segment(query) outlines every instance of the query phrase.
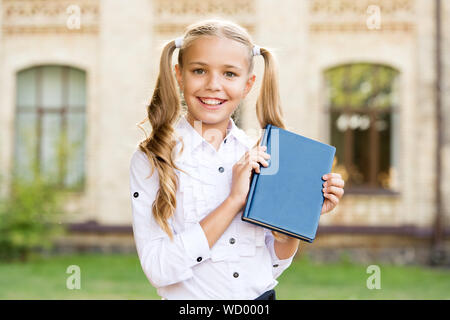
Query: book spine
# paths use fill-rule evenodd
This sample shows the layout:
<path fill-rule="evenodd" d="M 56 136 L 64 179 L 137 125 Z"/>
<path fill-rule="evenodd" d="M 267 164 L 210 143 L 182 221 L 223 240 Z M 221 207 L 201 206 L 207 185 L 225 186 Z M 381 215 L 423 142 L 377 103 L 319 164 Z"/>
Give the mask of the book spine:
<path fill-rule="evenodd" d="M 247 217 L 251 203 L 256 186 L 257 181 L 259 176 L 259 174 L 254 171 L 253 170 L 253 175 L 246 205 L 242 217 Z M 261 139 L 260 146 L 267 146 L 267 152 L 269 147 L 267 145 L 268 139 L 271 129 L 272 125 L 271 124 L 267 124 L 265 129 L 263 138 Z"/>
<path fill-rule="evenodd" d="M 269 123 L 266 127 L 266 128 L 263 139 L 262 140 L 260 146 L 267 146 L 267 152 L 269 148 L 268 146 L 268 142 L 271 131 L 272 125 L 270 124 Z"/>

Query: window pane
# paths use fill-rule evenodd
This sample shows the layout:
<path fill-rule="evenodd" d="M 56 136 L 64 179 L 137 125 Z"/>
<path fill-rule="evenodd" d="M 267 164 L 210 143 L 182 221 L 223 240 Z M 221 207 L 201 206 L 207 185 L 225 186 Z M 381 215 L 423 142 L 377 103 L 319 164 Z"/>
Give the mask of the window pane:
<path fill-rule="evenodd" d="M 35 164 L 36 158 L 37 138 L 36 131 L 37 117 L 35 113 L 18 113 L 16 118 L 15 151 L 14 172 L 27 181 L 31 181 L 34 177 L 33 164 Z"/>
<path fill-rule="evenodd" d="M 368 104 L 371 108 L 382 109 L 393 107 L 394 102 L 393 89 L 394 83 L 394 79 L 396 75 L 396 72 L 390 68 L 384 67 L 378 67 L 374 75 L 371 80 L 373 89 L 368 100 Z"/>
<path fill-rule="evenodd" d="M 17 74 L 17 103 L 16 116 L 15 167 L 17 171 L 33 178 L 32 164 L 39 164 L 37 170 L 50 181 L 70 187 L 82 187 L 85 173 L 84 165 L 85 151 L 85 116 L 84 112 L 86 96 L 85 74 L 83 71 L 62 66 L 42 66 L 23 71 Z M 52 109 L 61 109 L 67 101 L 71 107 L 78 107 L 73 112 L 63 113 Z M 44 108 L 40 120 L 40 135 L 38 129 L 38 115 L 36 105 Z M 40 97 L 40 101 L 36 101 L 36 96 Z"/>
<path fill-rule="evenodd" d="M 379 163 L 379 172 L 377 176 L 377 182 L 380 187 L 388 189 L 392 187 L 391 150 L 391 118 L 392 118 L 390 113 L 385 113 L 378 116 L 377 124 L 377 128 L 379 135 L 380 142 Z"/>
<path fill-rule="evenodd" d="M 62 96 L 63 92 L 62 73 L 62 67 L 56 66 L 47 66 L 41 68 L 42 72 L 42 106 L 45 108 L 61 108 L 63 103 Z"/>
<path fill-rule="evenodd" d="M 345 107 L 357 109 L 366 108 L 386 108 L 390 107 L 395 103 L 393 93 L 394 82 L 397 72 L 391 68 L 362 63 L 362 64 L 347 65 L 334 68 L 325 72 L 325 79 L 330 98 L 330 106 L 334 108 L 343 108 Z"/>
<path fill-rule="evenodd" d="M 346 116 L 342 115 L 338 112 L 331 112 L 331 144 L 336 147 L 336 152 L 335 157 L 337 162 L 336 162 L 335 166 L 340 166 L 344 165 L 344 143 L 345 139 L 344 134 L 347 126 L 344 124 L 342 119 Z"/>
<path fill-rule="evenodd" d="M 330 103 L 330 107 L 335 108 L 342 108 L 346 106 L 346 97 L 343 86 L 343 82 L 345 78 L 344 75 L 345 67 L 340 67 L 338 68 L 334 68 L 330 70 L 325 73 L 325 80 L 328 87 L 328 91 Z"/>
<path fill-rule="evenodd" d="M 375 69 L 373 65 L 369 64 L 358 64 L 351 67 L 350 79 L 351 85 L 351 89 L 348 94 L 351 108 L 360 109 L 369 107 L 369 101 L 370 97 L 373 92 L 374 86 L 372 82 L 375 75 L 374 71 Z"/>
<path fill-rule="evenodd" d="M 17 79 L 17 106 L 20 107 L 32 108 L 36 108 L 36 82 L 35 78 L 36 74 L 36 69 L 30 69 L 23 71 L 19 72 Z"/>
<path fill-rule="evenodd" d="M 350 179 L 351 183 L 360 185 L 369 183 L 371 147 L 370 144 L 370 140 L 369 127 L 363 126 L 359 126 L 352 131 L 353 135 L 353 156 L 352 163 L 353 163 L 349 169 Z M 367 119 L 360 116 L 356 114 L 351 116 L 351 121 L 356 122 L 359 117 L 359 122 L 364 121 L 360 119 Z"/>
<path fill-rule="evenodd" d="M 86 93 L 85 72 L 77 69 L 69 69 L 69 80 L 68 99 L 69 107 L 85 107 Z"/>
<path fill-rule="evenodd" d="M 83 186 L 84 174 L 85 146 L 85 115 L 82 113 L 68 113 L 68 128 L 67 126 L 68 133 L 68 153 L 69 155 L 67 163 L 67 170 L 65 178 L 65 185 L 71 187 L 79 187 Z"/>
<path fill-rule="evenodd" d="M 43 115 L 42 120 L 41 152 L 41 171 L 44 176 L 56 182 L 58 178 L 59 172 L 59 167 L 58 154 L 61 147 L 61 118 L 60 114 L 48 113 Z"/>

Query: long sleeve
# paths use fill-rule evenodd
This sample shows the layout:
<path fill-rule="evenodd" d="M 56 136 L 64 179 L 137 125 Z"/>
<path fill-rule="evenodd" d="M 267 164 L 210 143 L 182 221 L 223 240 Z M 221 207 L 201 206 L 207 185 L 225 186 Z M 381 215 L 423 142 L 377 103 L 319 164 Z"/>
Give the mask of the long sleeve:
<path fill-rule="evenodd" d="M 293 259 L 298 250 L 298 247 L 292 256 L 286 259 L 279 259 L 276 254 L 274 246 L 274 243 L 275 239 L 272 233 L 269 229 L 266 229 L 265 238 L 265 242 L 268 249 L 269 250 L 272 262 L 272 271 L 274 279 L 278 278 L 282 273 L 283 271 L 289 267 L 292 262 Z"/>
<path fill-rule="evenodd" d="M 177 234 L 172 230 L 174 237 L 172 241 L 155 220 L 152 213 L 152 205 L 159 189 L 159 176 L 156 168 L 150 178 L 151 169 L 149 161 L 143 151 L 137 150 L 132 157 L 130 167 L 130 192 L 132 201 L 133 233 L 140 262 L 144 272 L 151 284 L 157 288 L 170 285 L 191 278 L 194 274 L 192 268 L 196 265 L 203 262 L 210 257 L 210 250 L 207 239 L 199 223 L 194 224 Z M 172 218 L 168 221 L 171 226 Z"/>

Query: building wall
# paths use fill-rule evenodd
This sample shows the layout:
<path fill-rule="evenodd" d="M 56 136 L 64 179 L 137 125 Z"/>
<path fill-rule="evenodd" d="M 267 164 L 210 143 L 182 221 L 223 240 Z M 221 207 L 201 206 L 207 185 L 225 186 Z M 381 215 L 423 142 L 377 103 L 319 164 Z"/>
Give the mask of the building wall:
<path fill-rule="evenodd" d="M 99 38 L 100 48 L 98 59 L 99 71 L 101 79 L 98 89 L 101 102 L 100 111 L 96 120 L 98 135 L 97 147 L 98 157 L 96 172 L 97 178 L 95 182 L 97 198 L 96 219 L 102 224 L 125 224 L 131 221 L 129 193 L 129 163 L 132 152 L 136 147 L 141 134 L 135 125 L 145 116 L 145 101 L 150 91 L 150 87 L 155 84 L 150 83 L 151 68 L 152 38 L 152 30 L 151 1 L 139 0 L 130 5 L 129 1 L 102 1 L 101 6 L 102 11 Z"/>
<path fill-rule="evenodd" d="M 443 125 L 444 135 L 444 142 L 443 151 L 441 156 L 443 169 L 442 172 L 442 177 L 438 177 L 442 184 L 443 209 L 445 214 L 445 224 L 448 225 L 450 220 L 450 197 L 447 196 L 450 195 L 450 147 L 450 68 L 450 1 L 442 1 L 442 15 L 441 19 L 442 23 L 442 35 L 443 39 L 442 46 L 442 62 L 443 66 L 442 71 L 442 86 L 441 90 L 442 96 Z"/>
<path fill-rule="evenodd" d="M 414 145 L 408 134 L 414 127 L 416 97 L 414 93 L 416 75 L 414 60 L 416 33 L 415 29 L 417 25 L 414 19 L 415 10 L 413 6 L 407 9 L 400 8 L 397 12 L 385 12 L 382 5 L 386 2 L 380 2 L 381 25 L 379 29 L 372 30 L 367 27 L 363 9 L 374 2 L 362 1 L 358 7 L 342 6 L 341 10 L 334 13 L 327 7 L 317 9 L 309 14 L 311 22 L 309 35 L 308 74 L 307 90 L 308 108 L 313 107 L 317 115 L 311 133 L 320 140 L 327 141 L 329 137 L 328 126 L 328 114 L 325 108 L 322 74 L 327 68 L 351 62 L 366 62 L 386 65 L 394 68 L 400 73 L 398 123 L 395 149 L 399 156 L 397 176 L 393 184 L 399 195 L 364 195 L 346 194 L 339 205 L 331 215 L 321 217 L 321 225 L 392 225 L 396 226 L 410 223 L 423 225 L 422 216 L 430 214 L 426 212 L 416 213 L 412 191 L 404 187 L 416 183 L 410 172 L 414 171 Z M 399 27 L 400 22 L 406 24 L 408 28 Z"/>

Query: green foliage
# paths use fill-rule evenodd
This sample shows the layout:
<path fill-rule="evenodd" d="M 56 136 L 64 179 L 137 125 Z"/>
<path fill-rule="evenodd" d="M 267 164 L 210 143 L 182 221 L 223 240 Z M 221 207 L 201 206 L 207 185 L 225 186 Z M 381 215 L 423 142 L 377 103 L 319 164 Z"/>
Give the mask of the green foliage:
<path fill-rule="evenodd" d="M 61 186 L 56 163 L 45 163 L 51 168 L 43 174 L 42 165 L 32 153 L 32 149 L 28 145 L 26 149 L 27 158 L 31 160 L 24 166 L 15 166 L 7 190 L 0 198 L 0 260 L 12 261 L 17 260 L 26 261 L 32 252 L 42 250 L 49 250 L 55 237 L 64 233 L 64 228 L 61 223 L 63 212 L 64 190 Z M 65 156 L 63 146 L 64 138 L 61 134 L 54 148 L 58 154 Z M 27 142 L 32 139 L 28 135 Z"/>
<path fill-rule="evenodd" d="M 9 261 L 19 259 L 23 261 L 28 260 L 32 252 L 51 249 L 55 237 L 66 233 L 61 221 L 64 212 L 63 205 L 65 196 L 70 192 L 81 190 L 85 180 L 73 182 L 69 187 L 64 181 L 73 168 L 69 168 L 69 162 L 80 149 L 80 143 L 70 142 L 67 136 L 67 132 L 59 132 L 58 136 L 54 137 L 54 143 L 51 154 L 57 155 L 49 158 L 41 156 L 40 160 L 36 153 L 36 140 L 33 134 L 34 128 L 20 127 L 16 148 L 15 165 L 8 186 L 2 185 L 3 189 L 0 196 L 0 260 Z"/>
<path fill-rule="evenodd" d="M 34 180 L 24 180 L 17 177 L 13 177 L 8 194 L 0 199 L 0 260 L 5 260 L 7 261 L 19 259 L 23 261 L 27 260 L 31 252 L 43 249 L 50 249 L 55 236 L 61 235 L 65 232 L 60 220 L 62 213 L 63 195 L 51 181 L 42 179 L 41 175 L 36 175 Z"/>
<path fill-rule="evenodd" d="M 370 108 L 383 109 L 395 107 L 395 81 L 398 75 L 397 71 L 387 66 L 377 65 L 366 63 L 353 63 L 355 64 L 343 65 L 329 69 L 325 73 L 325 78 L 327 89 L 329 93 L 330 106 L 335 109 L 339 109 L 344 108 L 357 110 Z"/>

